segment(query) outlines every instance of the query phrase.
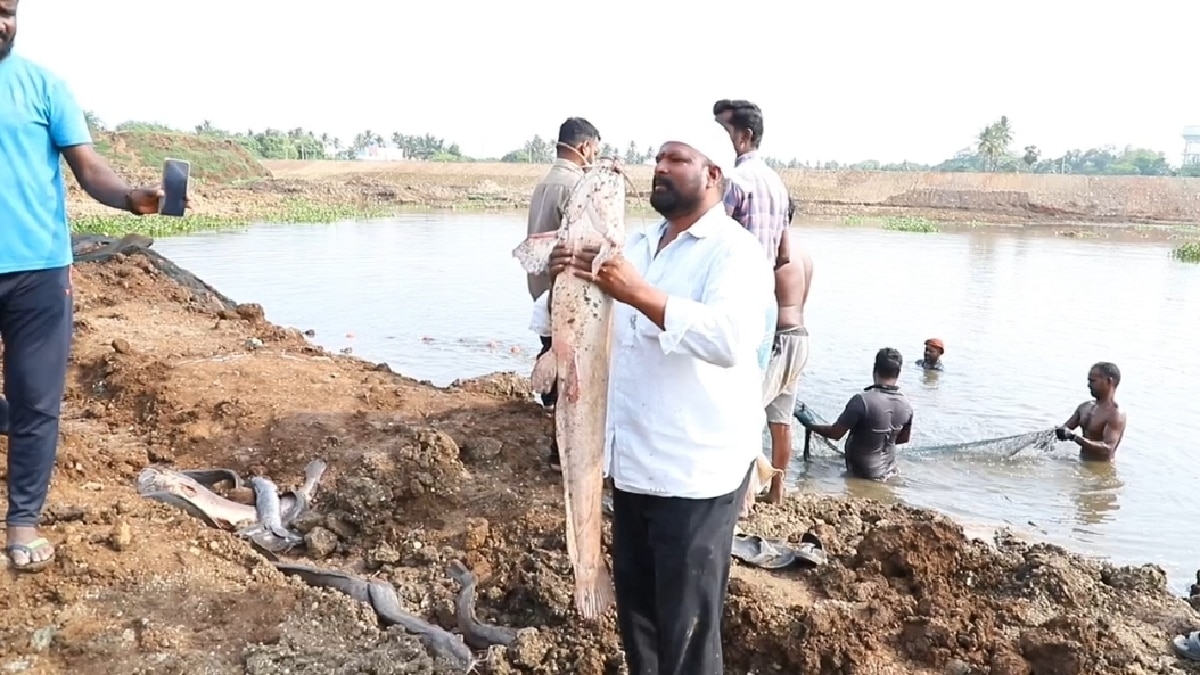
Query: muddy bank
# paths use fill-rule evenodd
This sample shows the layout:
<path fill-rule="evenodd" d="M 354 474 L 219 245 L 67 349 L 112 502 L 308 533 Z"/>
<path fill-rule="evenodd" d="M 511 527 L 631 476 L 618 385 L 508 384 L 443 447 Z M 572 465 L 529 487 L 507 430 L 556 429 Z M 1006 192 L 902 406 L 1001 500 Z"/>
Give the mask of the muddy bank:
<path fill-rule="evenodd" d="M 878 215 L 916 216 L 945 221 L 971 221 L 1016 224 L 1089 223 L 1200 223 L 1200 179 L 1170 177 L 841 171 L 788 170 L 780 172 L 803 214 L 814 216 Z M 328 193 L 345 190 L 363 199 L 381 199 L 407 205 L 436 207 L 525 208 L 534 186 L 547 169 L 544 165 L 502 164 L 446 164 L 411 162 L 278 161 L 264 162 L 276 181 L 259 184 Z M 637 190 L 628 190 L 630 204 L 645 204 L 652 172 L 651 166 L 628 166 L 628 173 Z"/>
<path fill-rule="evenodd" d="M 1169 177 L 893 172 L 839 172 L 786 170 L 781 173 L 802 214 L 809 217 L 878 216 L 920 217 L 949 223 L 1000 224 L 1019 226 L 1154 224 L 1192 230 L 1200 221 L 1200 179 Z M 264 162 L 272 177 L 250 178 L 233 183 L 216 179 L 192 181 L 191 208 L 197 214 L 250 221 L 297 201 L 314 207 L 413 208 L 488 210 L 527 209 L 533 188 L 546 170 L 545 165 L 273 160 Z M 636 189 L 627 190 L 630 207 L 647 209 L 651 167 L 634 165 L 627 170 Z M 112 215 L 112 211 L 90 201 L 72 181 L 69 186 L 69 208 L 71 215 Z M 154 175 L 126 171 L 130 181 L 154 181 Z"/>
<path fill-rule="evenodd" d="M 60 546 L 58 564 L 39 577 L 0 573 L 0 673 L 446 673 L 410 635 L 380 628 L 368 606 L 283 576 L 244 542 L 164 505 L 138 500 L 132 487 L 137 472 L 152 462 L 182 468 L 221 467 L 270 476 L 284 489 L 299 484 L 305 464 L 318 456 L 330 463 L 313 514 L 302 523 L 309 546 L 288 557 L 390 581 L 407 610 L 451 628 L 458 585 L 445 573 L 448 561 L 461 558 L 480 578 L 478 616 L 489 623 L 536 629 L 479 657 L 483 673 L 619 673 L 621 661 L 611 615 L 595 627 L 575 620 L 558 482 L 542 463 L 549 424 L 520 376 L 496 375 L 437 389 L 393 373 L 386 367 L 310 347 L 298 330 L 272 326 L 254 304 L 222 309 L 196 287 L 179 286 L 150 257 L 135 254 L 78 266 L 76 336 L 57 473 L 46 515 L 47 535 Z M 1152 567 L 1120 568 L 1089 562 L 1050 546 L 968 540 L 957 525 L 928 512 L 861 501 L 801 498 L 779 507 L 762 506 L 747 530 L 795 538 L 811 530 L 823 540 L 833 559 L 822 569 L 775 572 L 735 568 L 727 611 L 727 662 L 730 673 L 1116 675 L 1200 672 L 1174 659 L 1167 640 L 1178 630 L 1200 627 L 1200 614 L 1167 591 L 1163 572 Z"/>

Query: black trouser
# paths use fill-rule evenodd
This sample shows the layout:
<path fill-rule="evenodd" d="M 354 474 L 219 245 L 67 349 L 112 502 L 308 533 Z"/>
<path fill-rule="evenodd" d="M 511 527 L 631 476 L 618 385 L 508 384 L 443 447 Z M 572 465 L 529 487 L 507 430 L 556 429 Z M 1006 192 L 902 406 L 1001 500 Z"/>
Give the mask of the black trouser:
<path fill-rule="evenodd" d="M 543 406 L 548 408 L 556 406 L 557 400 L 557 378 L 550 391 L 541 395 L 541 399 Z M 542 348 L 538 355 L 539 358 L 549 352 L 552 347 L 552 337 L 541 336 L 541 340 Z M 550 455 L 551 459 L 557 461 L 559 453 L 556 434 L 552 434 L 550 445 Z"/>
<path fill-rule="evenodd" d="M 750 474 L 748 470 L 741 486 L 734 492 L 711 499 L 698 500 L 644 495 L 613 489 L 613 566 L 620 634 L 630 675 L 723 675 L 721 624 L 729 577 L 733 533 Z"/>
<path fill-rule="evenodd" d="M 557 401 L 557 379 L 549 392 L 541 395 L 542 404 L 546 407 L 552 407 L 556 405 Z M 542 346 L 538 356 L 539 358 L 549 352 L 552 347 L 552 337 L 541 336 L 541 342 Z"/>
<path fill-rule="evenodd" d="M 0 428 L 8 427 L 8 506 L 6 522 L 9 526 L 33 526 L 39 522 L 56 457 L 60 412 L 73 327 L 73 302 L 70 292 L 68 267 L 47 270 L 0 274 L 0 338 L 4 348 L 3 381 L 7 412 L 0 407 L 0 414 L 6 414 Z"/>

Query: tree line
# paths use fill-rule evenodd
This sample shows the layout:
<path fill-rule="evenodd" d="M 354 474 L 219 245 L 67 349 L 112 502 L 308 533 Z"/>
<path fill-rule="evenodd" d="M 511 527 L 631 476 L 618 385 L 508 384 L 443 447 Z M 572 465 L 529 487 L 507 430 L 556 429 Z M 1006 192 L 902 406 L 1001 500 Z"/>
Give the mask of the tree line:
<path fill-rule="evenodd" d="M 84 113 L 91 131 L 181 133 L 187 133 L 233 141 L 258 159 L 354 159 L 361 153 L 375 149 L 393 149 L 406 159 L 440 162 L 550 163 L 556 156 L 554 140 L 535 135 L 521 146 L 496 158 L 471 157 L 463 153 L 458 143 L 429 134 L 406 134 L 398 131 L 387 135 L 368 129 L 355 134 L 348 142 L 327 133 L 320 133 L 299 127 L 289 130 L 270 128 L 240 132 L 217 128 L 209 121 L 204 121 L 190 130 L 179 130 L 157 122 L 127 121 L 109 127 L 91 111 Z M 649 162 L 656 154 L 655 146 L 648 144 L 641 146 L 632 142 L 622 151 L 610 144 L 603 144 L 601 152 L 607 156 L 620 156 L 627 163 L 637 164 Z"/>
<path fill-rule="evenodd" d="M 872 160 L 849 165 L 840 165 L 835 162 L 821 164 L 816 168 L 888 171 L 972 172 L 1040 173 L 1044 174 L 1055 173 L 1099 175 L 1200 176 L 1200 165 L 1171 166 L 1162 152 L 1150 149 L 1127 146 L 1121 149 L 1111 146 L 1070 150 L 1059 156 L 1048 157 L 1034 144 L 1018 150 L 1013 150 L 1013 130 L 1011 120 L 1006 116 L 1001 116 L 998 120 L 984 127 L 977 135 L 973 143 L 938 164 L 902 163 L 885 164 Z"/>
<path fill-rule="evenodd" d="M 887 163 L 871 160 L 848 164 L 833 161 L 812 163 L 796 159 L 764 158 L 775 169 L 894 171 L 1069 173 L 1089 175 L 1160 175 L 1200 176 L 1200 165 L 1171 167 L 1162 152 L 1129 146 L 1121 150 L 1111 146 L 1069 151 L 1058 157 L 1044 157 L 1041 150 L 1032 144 L 1017 152 L 1012 149 L 1013 130 L 1010 119 L 1003 116 L 979 132 L 973 144 L 938 164 L 927 164 L 907 162 Z M 521 146 L 498 157 L 472 157 L 464 154 L 458 143 L 429 134 L 406 134 L 398 131 L 387 135 L 370 130 L 359 131 L 348 143 L 337 137 L 300 128 L 284 130 L 270 128 L 241 132 L 219 129 L 207 120 L 186 131 L 151 122 L 127 121 L 109 128 L 90 111 L 86 116 L 92 131 L 188 133 L 229 140 L 239 144 L 258 159 L 353 159 L 372 148 L 397 150 L 405 159 L 438 162 L 550 163 L 556 155 L 554 139 L 535 135 Z M 606 142 L 602 144 L 601 155 L 621 157 L 626 164 L 644 164 L 652 162 L 658 145 L 632 142 L 622 148 Z"/>

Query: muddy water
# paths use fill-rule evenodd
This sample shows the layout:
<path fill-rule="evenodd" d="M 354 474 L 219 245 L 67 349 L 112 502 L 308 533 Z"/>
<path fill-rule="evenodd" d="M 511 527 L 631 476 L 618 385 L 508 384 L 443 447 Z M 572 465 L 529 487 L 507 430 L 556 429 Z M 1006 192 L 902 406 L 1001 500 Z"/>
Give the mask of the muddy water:
<path fill-rule="evenodd" d="M 1129 429 L 1113 465 L 1083 464 L 1070 444 L 1008 458 L 984 448 L 958 453 L 910 451 L 894 484 L 880 485 L 844 479 L 837 457 L 818 457 L 793 472 L 802 489 L 896 499 L 941 510 L 971 524 L 1008 525 L 1020 533 L 1123 563 L 1155 562 L 1168 570 L 1173 588 L 1184 590 L 1200 563 L 1200 530 L 1192 516 L 1200 470 L 1193 438 L 1199 422 L 1192 378 L 1200 377 L 1200 267 L 1170 261 L 1166 243 L 1066 239 L 1017 233 L 918 234 L 832 227 L 803 227 L 796 231 L 817 262 L 808 318 L 813 341 L 801 397 L 825 417 L 834 417 L 849 396 L 868 383 L 873 353 L 882 346 L 895 346 L 913 363 L 928 336 L 947 342 L 946 371 L 933 379 L 909 369 L 901 381 L 915 407 L 914 447 L 979 440 L 1048 428 L 1064 420 L 1087 395 L 1085 373 L 1095 360 L 1114 360 L 1124 372 L 1118 400 L 1129 414 Z M 160 240 L 155 247 L 237 300 L 261 302 L 273 322 L 316 331 L 315 342 L 389 364 L 400 372 L 439 384 L 497 369 L 529 369 L 538 341 L 527 329 L 530 307 L 523 275 L 509 253 L 525 232 L 519 215 L 409 215 L 382 223 L 257 227 L 251 230 Z"/>

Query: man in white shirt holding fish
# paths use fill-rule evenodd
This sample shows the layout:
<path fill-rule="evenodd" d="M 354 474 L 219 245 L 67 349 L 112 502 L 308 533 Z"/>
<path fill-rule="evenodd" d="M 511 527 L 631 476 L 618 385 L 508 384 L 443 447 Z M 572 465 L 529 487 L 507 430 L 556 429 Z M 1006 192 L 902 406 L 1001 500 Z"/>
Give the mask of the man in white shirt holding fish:
<path fill-rule="evenodd" d="M 755 459 L 761 452 L 761 431 L 766 420 L 761 402 L 763 373 L 758 358 L 774 308 L 773 277 L 757 239 L 727 215 L 722 201 L 725 181 L 734 178 L 734 153 L 727 134 L 709 118 L 702 118 L 691 133 L 671 137 L 659 150 L 649 203 L 666 219 L 656 227 L 630 236 L 623 253 L 591 272 L 596 249 L 572 251 L 560 244 L 550 258 L 552 275 L 566 270 L 592 281 L 617 302 L 613 305 L 605 465 L 613 483 L 613 563 L 619 627 L 630 675 L 722 675 L 721 621 L 729 574 L 733 533 Z"/>

